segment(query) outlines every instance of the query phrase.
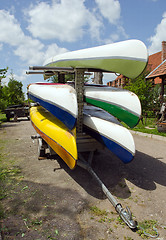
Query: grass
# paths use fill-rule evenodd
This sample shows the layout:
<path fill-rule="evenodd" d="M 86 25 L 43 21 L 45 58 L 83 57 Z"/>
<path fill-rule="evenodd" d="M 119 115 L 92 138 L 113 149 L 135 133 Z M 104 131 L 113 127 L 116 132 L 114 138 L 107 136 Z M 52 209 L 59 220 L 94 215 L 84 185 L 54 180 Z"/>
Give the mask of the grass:
<path fill-rule="evenodd" d="M 52 240 L 59 239 L 60 231 L 54 225 L 53 218 L 54 220 L 55 210 L 50 213 L 44 209 L 44 213 L 40 216 L 37 216 L 37 210 L 44 205 L 50 206 L 50 200 L 46 200 L 44 196 L 42 200 L 41 193 L 43 197 L 43 191 L 37 189 L 32 183 L 29 187 L 25 181 L 20 168 L 9 154 L 5 151 L 8 145 L 8 140 L 0 140 L 0 235 L 1 233 L 5 240 L 9 238 L 13 239 L 17 239 L 26 238 L 27 232 L 31 237 L 31 239 L 38 239 L 34 236 L 39 233 L 43 237 L 45 237 L 41 239 L 48 239 Z M 9 222 L 7 228 L 6 225 L 7 219 L 13 219 L 15 221 L 13 226 L 12 220 Z M 50 226 L 48 225 L 48 221 L 50 221 Z"/>
<path fill-rule="evenodd" d="M 157 119 L 155 118 L 146 118 L 148 119 L 143 118 L 143 124 L 142 121 L 139 122 L 137 126 L 132 129 L 134 131 L 135 131 L 151 134 L 157 135 L 164 136 L 166 137 L 166 133 L 164 133 L 158 132 L 157 127 Z M 127 125 L 123 123 L 122 122 L 123 126 L 124 126 L 129 129 Z"/>
<path fill-rule="evenodd" d="M 90 207 L 91 213 L 92 211 L 94 215 L 95 214 L 97 216 L 107 216 L 108 214 L 106 210 L 102 210 L 100 209 L 96 206 L 92 206 Z"/>
<path fill-rule="evenodd" d="M 143 239 L 155 238 L 158 237 L 158 231 L 156 227 L 160 227 L 159 226 L 156 220 L 145 220 L 143 221 L 138 223 L 138 227 L 136 231 L 137 234 Z M 114 229 L 118 228 L 119 223 L 123 229 L 126 225 L 124 221 L 122 220 L 120 216 L 118 216 L 115 218 L 109 218 L 109 216 L 108 216 L 111 212 L 110 213 L 105 210 L 101 210 L 101 209 L 95 206 L 91 206 L 90 209 L 91 213 L 96 217 L 95 221 L 96 220 L 100 223 L 114 223 Z M 124 236 L 124 240 L 133 240 L 133 238 L 126 236 Z M 113 232 L 112 228 L 109 228 L 107 232 L 111 234 Z M 94 219 L 93 217 L 92 219 Z"/>
<path fill-rule="evenodd" d="M 14 161 L 13 160 L 9 161 L 6 161 L 7 154 L 3 153 L 4 148 L 7 143 L 7 140 L 0 140 L 0 219 L 3 219 L 5 215 L 3 207 L 1 201 L 9 196 L 11 192 L 12 187 L 16 184 L 17 181 L 19 181 L 21 171 L 19 167 L 14 165 Z"/>
<path fill-rule="evenodd" d="M 6 114 L 0 112 L 0 125 L 3 121 L 4 123 L 7 119 L 6 118 Z"/>
<path fill-rule="evenodd" d="M 154 220 L 144 220 L 144 221 L 139 223 L 138 225 L 138 229 L 137 232 L 141 237 L 142 239 L 146 239 L 150 237 L 155 237 L 156 239 L 157 235 L 157 231 L 155 227 L 159 224 L 156 223 L 158 222 Z"/>
<path fill-rule="evenodd" d="M 16 180 L 18 176 L 20 173 L 20 169 L 17 168 L 19 167 L 16 167 L 2 166 L 0 161 L 0 219 L 4 218 L 4 210 L 2 206 L 1 201 L 2 200 L 9 196 L 10 193 L 13 185 L 16 184 Z"/>

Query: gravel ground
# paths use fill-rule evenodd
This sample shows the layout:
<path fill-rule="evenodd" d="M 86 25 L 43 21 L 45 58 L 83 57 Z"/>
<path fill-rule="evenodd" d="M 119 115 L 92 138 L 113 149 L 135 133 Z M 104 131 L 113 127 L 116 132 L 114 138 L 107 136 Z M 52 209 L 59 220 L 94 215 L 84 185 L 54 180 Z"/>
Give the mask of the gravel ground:
<path fill-rule="evenodd" d="M 20 121 L 5 123 L 0 127 L 0 138 L 2 147 L 2 151 L 5 156 L 5 161 L 20 171 L 16 180 L 12 180 L 12 185 L 9 183 L 9 194 L 0 201 L 4 209 L 4 216 L 1 222 L 2 239 L 30 239 L 36 240 L 51 239 L 80 240 L 84 239 L 89 240 L 113 239 L 128 240 L 138 240 L 145 236 L 140 236 L 137 231 L 132 231 L 124 224 L 120 220 L 114 208 L 105 196 L 96 182 L 88 172 L 77 166 L 74 170 L 70 170 L 59 157 L 52 159 L 38 160 L 37 145 L 37 140 L 33 143 L 30 137 L 36 132 L 31 125 L 30 121 L 21 118 Z M 162 240 L 166 239 L 166 210 L 165 206 L 166 200 L 166 142 L 159 140 L 151 139 L 146 137 L 133 134 L 136 146 L 136 155 L 134 160 L 130 164 L 125 165 L 108 150 L 103 150 L 96 153 L 92 165 L 93 169 L 115 197 L 124 207 L 129 206 L 133 214 L 133 218 L 139 223 L 144 222 L 155 224 L 159 233 L 158 239 Z"/>

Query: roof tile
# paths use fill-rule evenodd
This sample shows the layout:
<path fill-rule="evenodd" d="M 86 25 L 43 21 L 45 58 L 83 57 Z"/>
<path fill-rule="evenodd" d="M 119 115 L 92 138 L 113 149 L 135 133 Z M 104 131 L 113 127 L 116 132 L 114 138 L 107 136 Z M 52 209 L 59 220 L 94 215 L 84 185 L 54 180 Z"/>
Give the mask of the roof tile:
<path fill-rule="evenodd" d="M 146 78 L 153 78 L 161 76 L 166 75 L 166 60 L 164 60 L 161 64 L 154 69 Z"/>

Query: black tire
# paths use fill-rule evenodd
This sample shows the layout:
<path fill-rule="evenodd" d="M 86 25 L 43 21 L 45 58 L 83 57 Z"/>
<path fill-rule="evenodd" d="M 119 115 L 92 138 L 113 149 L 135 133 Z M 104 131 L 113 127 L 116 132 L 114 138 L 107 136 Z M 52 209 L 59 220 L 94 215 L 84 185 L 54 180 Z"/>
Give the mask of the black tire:
<path fill-rule="evenodd" d="M 38 138 L 38 159 L 40 160 L 44 158 L 46 158 L 46 154 L 45 149 L 43 146 L 42 142 L 42 138 Z"/>
<path fill-rule="evenodd" d="M 18 118 L 16 114 L 14 117 L 14 122 L 17 122 Z"/>
<path fill-rule="evenodd" d="M 10 115 L 6 115 L 7 121 L 10 122 Z"/>

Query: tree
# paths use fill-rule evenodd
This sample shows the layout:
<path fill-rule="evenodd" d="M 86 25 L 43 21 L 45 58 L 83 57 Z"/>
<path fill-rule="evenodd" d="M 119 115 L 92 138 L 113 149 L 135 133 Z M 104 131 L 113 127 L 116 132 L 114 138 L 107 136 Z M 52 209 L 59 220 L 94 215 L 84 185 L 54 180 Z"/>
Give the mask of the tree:
<path fill-rule="evenodd" d="M 74 79 L 74 75 L 72 74 L 66 74 L 64 75 L 65 81 L 65 82 L 69 81 L 73 81 Z M 53 82 L 54 83 L 58 83 L 58 75 L 54 75 L 52 76 L 47 80 Z"/>
<path fill-rule="evenodd" d="M 8 70 L 8 68 L 3 68 L 5 69 L 0 69 L 0 110 L 3 110 L 6 106 L 6 101 L 3 94 L 2 79 L 6 78 L 6 74 Z"/>
<path fill-rule="evenodd" d="M 13 73 L 11 73 L 11 75 L 9 79 L 8 85 L 5 90 L 6 90 L 6 95 L 8 103 L 8 105 L 21 104 L 24 102 L 24 94 L 22 89 L 23 85 L 22 83 L 14 79 Z"/>
<path fill-rule="evenodd" d="M 2 91 L 2 101 L 5 103 L 2 107 L 1 105 L 1 110 L 5 110 L 3 109 L 7 107 L 7 106 L 12 105 L 23 104 L 24 100 L 24 94 L 22 89 L 23 85 L 22 83 L 14 79 L 13 73 L 11 73 L 8 84 L 7 86 L 3 86 Z"/>
<path fill-rule="evenodd" d="M 64 77 L 65 83 L 69 81 L 74 81 L 75 75 L 70 73 L 66 74 L 64 74 Z M 54 75 L 52 76 L 47 80 L 53 82 L 54 83 L 58 83 L 58 75 Z M 87 76 L 86 74 L 84 77 L 84 82 L 88 82 L 89 78 L 88 74 Z"/>
<path fill-rule="evenodd" d="M 162 107 L 161 106 L 160 98 L 159 95 L 160 97 L 161 88 L 160 84 L 156 84 L 153 88 L 152 90 L 153 100 L 152 105 L 153 103 L 153 109 L 158 110 Z"/>
<path fill-rule="evenodd" d="M 1 69 L 0 70 L 0 86 L 1 84 L 1 80 L 4 78 L 6 78 L 6 74 L 8 70 L 8 66 L 7 68 Z"/>
<path fill-rule="evenodd" d="M 140 76 L 135 79 L 130 79 L 128 83 L 124 88 L 129 90 L 129 91 L 133 92 L 137 95 L 140 100 L 142 106 L 142 110 L 144 114 L 147 110 L 152 110 L 152 109 L 154 106 L 154 96 L 153 91 L 152 84 L 151 80 L 145 80 L 145 78 L 147 74 L 147 72 L 143 72 Z"/>

